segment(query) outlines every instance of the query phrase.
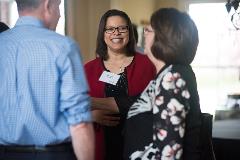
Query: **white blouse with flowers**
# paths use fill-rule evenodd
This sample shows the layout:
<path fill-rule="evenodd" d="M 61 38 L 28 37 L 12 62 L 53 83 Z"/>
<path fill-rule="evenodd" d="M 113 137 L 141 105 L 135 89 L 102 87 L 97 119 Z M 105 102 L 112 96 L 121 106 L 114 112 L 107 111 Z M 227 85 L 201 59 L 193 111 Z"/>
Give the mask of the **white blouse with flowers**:
<path fill-rule="evenodd" d="M 125 138 L 132 143 L 126 142 L 127 146 L 127 158 L 124 159 L 137 160 L 177 160 L 182 159 L 183 149 L 183 140 L 185 133 L 185 125 L 186 116 L 190 108 L 190 104 L 191 96 L 189 91 L 188 84 L 193 82 L 188 82 L 189 79 L 185 79 L 184 75 L 181 74 L 181 69 L 188 69 L 189 66 L 185 67 L 180 65 L 170 65 L 166 66 L 161 70 L 156 79 L 151 81 L 148 86 L 145 90 L 137 100 L 131 107 L 128 113 L 126 124 L 126 136 L 130 135 L 132 136 Z M 134 118 L 138 116 L 143 116 L 144 118 L 139 118 L 134 122 Z M 146 113 L 150 113 L 148 117 Z M 133 120 L 132 122 L 129 121 Z"/>

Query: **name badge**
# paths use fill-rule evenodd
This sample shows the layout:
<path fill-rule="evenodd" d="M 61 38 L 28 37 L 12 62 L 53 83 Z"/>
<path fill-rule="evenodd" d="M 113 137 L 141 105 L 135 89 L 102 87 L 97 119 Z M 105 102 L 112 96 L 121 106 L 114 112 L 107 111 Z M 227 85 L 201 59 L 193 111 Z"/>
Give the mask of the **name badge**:
<path fill-rule="evenodd" d="M 120 75 L 113 73 L 105 71 L 104 70 L 99 79 L 99 81 L 100 81 L 114 85 L 116 85 L 120 77 Z"/>

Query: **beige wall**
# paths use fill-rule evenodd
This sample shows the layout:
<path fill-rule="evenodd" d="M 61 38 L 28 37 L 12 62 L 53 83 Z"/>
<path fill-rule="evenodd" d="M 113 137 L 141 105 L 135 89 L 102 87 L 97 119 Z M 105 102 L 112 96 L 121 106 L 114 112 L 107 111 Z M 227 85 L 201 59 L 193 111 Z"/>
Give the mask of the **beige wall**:
<path fill-rule="evenodd" d="M 156 2 L 155 0 L 156 4 L 155 7 L 156 5 L 155 9 L 161 8 L 172 7 L 177 8 L 178 6 L 178 0 L 156 0 Z M 185 0 L 181 0 L 183 1 Z"/>
<path fill-rule="evenodd" d="M 116 8 L 124 11 L 128 14 L 132 21 L 134 23 L 140 25 L 142 20 L 148 20 L 150 16 L 155 8 L 155 0 L 112 0 L 112 8 Z"/>
<path fill-rule="evenodd" d="M 77 41 L 80 46 L 82 53 L 83 59 L 85 62 L 95 57 L 96 35 L 97 35 L 98 23 L 101 16 L 104 12 L 110 8 L 110 0 L 66 0 L 67 3 L 66 8 L 66 31 L 67 35 L 68 35 Z"/>

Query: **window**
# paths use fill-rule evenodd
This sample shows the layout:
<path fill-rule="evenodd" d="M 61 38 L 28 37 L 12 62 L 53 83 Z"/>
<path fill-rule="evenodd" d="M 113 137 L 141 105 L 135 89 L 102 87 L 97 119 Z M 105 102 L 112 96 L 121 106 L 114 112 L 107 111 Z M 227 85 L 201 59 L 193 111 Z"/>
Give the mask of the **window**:
<path fill-rule="evenodd" d="M 232 12 L 228 13 L 225 6 L 225 3 L 203 3 L 197 4 L 189 4 L 189 13 L 192 18 L 195 22 L 198 28 L 199 34 L 199 44 L 196 56 L 192 64 L 194 70 L 197 78 L 198 86 L 199 93 L 200 97 L 201 108 L 203 112 L 208 112 L 214 115 L 215 109 L 225 108 L 226 99 L 228 94 L 236 93 L 240 93 L 240 44 L 239 46 L 240 38 L 240 30 L 237 30 L 234 28 L 230 19 Z"/>

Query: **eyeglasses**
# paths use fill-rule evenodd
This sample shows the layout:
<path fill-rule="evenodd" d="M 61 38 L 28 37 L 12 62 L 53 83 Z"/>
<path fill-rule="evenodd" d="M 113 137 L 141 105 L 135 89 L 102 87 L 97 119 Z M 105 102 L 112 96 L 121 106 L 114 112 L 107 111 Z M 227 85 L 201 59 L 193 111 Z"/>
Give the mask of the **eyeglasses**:
<path fill-rule="evenodd" d="M 144 29 L 144 33 L 146 33 L 155 32 L 153 30 L 146 27 Z"/>
<path fill-rule="evenodd" d="M 125 26 L 111 27 L 105 28 L 105 32 L 109 34 L 111 34 L 115 32 L 116 30 L 120 33 L 124 33 L 128 32 L 128 28 L 129 28 L 127 25 Z"/>

